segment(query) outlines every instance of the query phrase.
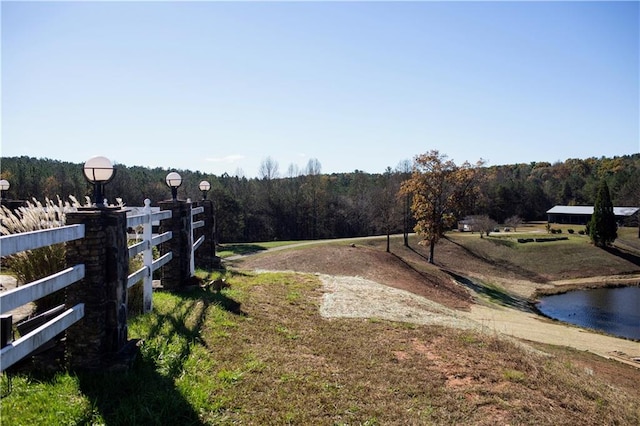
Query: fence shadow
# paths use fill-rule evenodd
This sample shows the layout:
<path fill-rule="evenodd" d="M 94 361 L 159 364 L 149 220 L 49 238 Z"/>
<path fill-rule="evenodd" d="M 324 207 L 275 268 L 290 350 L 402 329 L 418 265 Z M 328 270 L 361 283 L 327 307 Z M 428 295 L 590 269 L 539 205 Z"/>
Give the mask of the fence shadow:
<path fill-rule="evenodd" d="M 174 293 L 181 299 L 171 311 L 161 312 L 157 310 L 145 315 L 151 315 L 151 326 L 148 333 L 144 338 L 143 346 L 132 369 L 125 373 L 90 374 L 86 373 L 79 375 L 82 393 L 91 399 L 92 403 L 100 413 L 107 425 L 135 425 L 162 424 L 202 425 L 197 412 L 176 386 L 176 380 L 183 374 L 185 362 L 189 359 L 194 344 L 208 346 L 201 335 L 209 307 L 215 306 L 235 315 L 246 315 L 241 308 L 241 304 L 221 292 L 195 286 Z"/>
<path fill-rule="evenodd" d="M 217 305 L 222 309 L 235 315 L 246 316 L 246 313 L 242 311 L 240 303 L 229 297 L 224 292 L 208 287 L 200 288 L 196 289 L 190 289 L 184 292 L 179 293 L 185 300 L 191 300 L 202 301 L 207 308 L 211 305 Z"/>
<path fill-rule="evenodd" d="M 160 374 L 157 370 L 155 363 L 149 360 L 139 357 L 131 371 L 124 373 L 79 373 L 78 377 L 82 393 L 89 398 L 94 409 L 98 411 L 106 425 L 142 425 L 163 424 L 204 425 L 195 410 L 176 387 L 174 377 Z"/>

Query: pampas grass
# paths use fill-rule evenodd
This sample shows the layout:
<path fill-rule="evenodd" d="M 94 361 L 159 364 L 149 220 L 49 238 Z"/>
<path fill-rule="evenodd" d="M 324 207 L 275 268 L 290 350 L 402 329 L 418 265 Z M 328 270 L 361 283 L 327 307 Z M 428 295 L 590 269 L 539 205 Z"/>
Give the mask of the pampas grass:
<path fill-rule="evenodd" d="M 68 212 L 76 211 L 81 205 L 75 197 L 69 196 L 70 201 L 62 201 L 59 196 L 55 201 L 48 198 L 43 203 L 34 198 L 25 205 L 13 211 L 3 206 L 0 212 L 0 235 L 7 235 L 60 227 L 65 225 L 66 216 Z M 61 243 L 32 250 L 20 252 L 6 257 L 3 262 L 17 279 L 19 286 L 32 282 L 63 270 L 66 266 L 66 254 L 65 245 Z M 36 301 L 36 312 L 42 312 L 64 303 L 64 292 L 57 292 Z"/>
<path fill-rule="evenodd" d="M 58 195 L 55 200 L 47 198 L 43 203 L 34 198 L 24 206 L 12 211 L 3 205 L 0 210 L 0 235 L 7 235 L 61 227 L 65 225 L 67 213 L 76 211 L 83 206 L 74 196 L 69 196 L 69 201 L 63 201 Z M 8 269 L 16 278 L 20 286 L 54 274 L 66 268 L 66 251 L 64 243 L 53 245 L 25 251 L 14 254 L 2 259 L 1 269 Z M 36 306 L 36 313 L 43 312 L 64 303 L 64 291 L 59 291 L 34 302 Z M 125 205 L 120 198 L 116 198 L 116 206 L 121 208 Z M 85 208 L 92 205 L 89 197 L 85 197 Z"/>

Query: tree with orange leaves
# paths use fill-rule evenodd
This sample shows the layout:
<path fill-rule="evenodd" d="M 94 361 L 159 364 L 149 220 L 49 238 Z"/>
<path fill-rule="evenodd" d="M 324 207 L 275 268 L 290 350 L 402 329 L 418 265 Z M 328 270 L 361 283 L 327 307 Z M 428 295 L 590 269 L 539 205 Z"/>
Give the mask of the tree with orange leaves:
<path fill-rule="evenodd" d="M 484 165 L 484 160 L 479 160 L 474 166 L 468 162 L 457 165 L 445 155 L 436 150 L 415 156 L 411 177 L 402 184 L 401 193 L 414 195 L 411 209 L 417 223 L 414 229 L 418 235 L 422 237 L 424 242 L 430 245 L 429 263 L 434 263 L 434 257 L 435 245 L 448 229 L 472 206 L 477 190 L 476 184 L 478 176 L 477 169 Z"/>

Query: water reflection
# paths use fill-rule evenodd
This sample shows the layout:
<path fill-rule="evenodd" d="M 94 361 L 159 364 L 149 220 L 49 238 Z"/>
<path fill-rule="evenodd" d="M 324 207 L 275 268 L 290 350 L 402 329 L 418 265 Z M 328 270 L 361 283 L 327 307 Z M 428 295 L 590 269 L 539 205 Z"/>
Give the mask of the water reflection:
<path fill-rule="evenodd" d="M 572 291 L 567 293 L 545 297 L 541 299 L 537 306 L 540 311 L 551 318 L 581 326 L 600 330 L 613 335 L 640 340 L 640 287 L 623 287 L 619 288 L 606 288 Z"/>

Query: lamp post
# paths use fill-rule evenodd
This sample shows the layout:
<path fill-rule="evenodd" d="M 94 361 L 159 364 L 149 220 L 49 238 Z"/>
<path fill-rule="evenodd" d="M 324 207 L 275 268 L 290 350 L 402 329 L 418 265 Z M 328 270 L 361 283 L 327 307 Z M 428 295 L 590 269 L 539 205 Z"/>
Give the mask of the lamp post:
<path fill-rule="evenodd" d="M 212 200 L 211 200 L 208 208 L 210 224 L 211 234 L 210 236 L 211 240 L 210 244 L 212 252 L 211 257 L 211 262 L 215 261 L 216 253 L 216 244 L 215 237 L 216 239 L 215 224 L 215 206 Z M 207 198 L 207 192 L 211 189 L 211 184 L 207 181 L 202 180 L 199 184 L 199 188 L 202 193 L 203 206 Z M 211 268 L 215 264 L 211 263 Z"/>
<path fill-rule="evenodd" d="M 199 189 L 201 190 L 202 194 L 203 200 L 206 200 L 207 193 L 210 189 L 211 186 L 209 182 L 204 180 L 199 183 Z"/>
<path fill-rule="evenodd" d="M 178 187 L 182 184 L 182 179 L 180 175 L 176 172 L 170 172 L 166 177 L 166 181 L 167 185 L 171 188 L 173 201 L 177 201 L 177 191 Z"/>
<path fill-rule="evenodd" d="M 0 196 L 3 201 L 6 200 L 6 193 L 8 190 L 10 186 L 10 183 L 5 179 L 1 179 L 0 182 Z"/>
<path fill-rule="evenodd" d="M 85 177 L 94 187 L 94 202 L 97 208 L 104 208 L 104 185 L 111 181 L 115 175 L 115 170 L 110 160 L 102 156 L 95 156 L 85 162 L 83 170 Z"/>

